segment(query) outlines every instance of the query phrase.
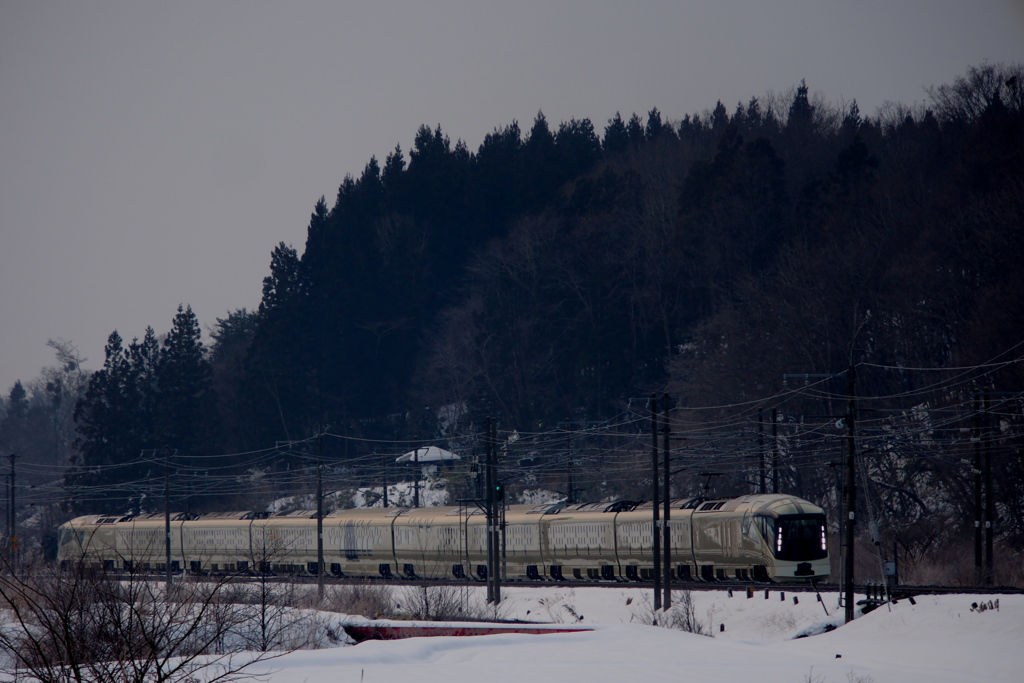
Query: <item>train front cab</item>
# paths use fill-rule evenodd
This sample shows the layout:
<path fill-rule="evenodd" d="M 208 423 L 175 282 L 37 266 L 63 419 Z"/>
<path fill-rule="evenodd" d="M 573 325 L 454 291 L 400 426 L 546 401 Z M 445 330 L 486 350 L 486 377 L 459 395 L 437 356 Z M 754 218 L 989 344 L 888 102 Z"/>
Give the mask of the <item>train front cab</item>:
<path fill-rule="evenodd" d="M 827 550 L 827 528 L 824 514 L 783 514 L 773 520 L 771 541 L 774 560 L 774 580 L 782 582 L 791 581 L 826 580 L 830 574 L 830 566 Z"/>
<path fill-rule="evenodd" d="M 116 542 L 113 525 L 119 518 L 103 515 L 88 515 L 75 518 L 60 526 L 58 534 L 58 560 L 66 566 L 74 566 L 80 563 L 87 568 L 98 569 L 103 568 L 105 559 L 116 551 Z"/>

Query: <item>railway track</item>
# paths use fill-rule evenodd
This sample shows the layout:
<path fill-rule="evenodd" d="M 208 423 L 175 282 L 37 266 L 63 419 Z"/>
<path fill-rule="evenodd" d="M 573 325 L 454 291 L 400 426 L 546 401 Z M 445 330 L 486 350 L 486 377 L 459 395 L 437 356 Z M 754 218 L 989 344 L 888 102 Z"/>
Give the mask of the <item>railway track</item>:
<path fill-rule="evenodd" d="M 673 581 L 671 587 L 673 591 L 717 591 L 777 593 L 782 592 L 796 593 L 833 592 L 841 591 L 842 587 L 837 583 L 791 584 L 756 582 L 700 581 Z M 361 585 L 415 587 L 486 587 L 486 582 L 482 580 L 444 580 L 396 578 L 338 577 L 332 576 L 324 579 L 325 586 Z M 964 586 L 900 585 L 890 588 L 890 594 L 897 598 L 920 595 L 961 594 L 990 595 L 1007 595 L 1024 594 L 1024 588 L 1007 586 Z M 653 590 L 653 581 L 593 581 L 581 580 L 565 581 L 545 580 L 541 581 L 507 581 L 500 584 L 505 588 L 633 588 Z M 242 583 L 255 583 L 263 581 L 316 585 L 318 581 L 316 576 L 286 575 L 264 577 L 248 575 L 210 576 L 209 579 Z M 879 584 L 855 584 L 854 593 L 879 592 Z M 163 574 L 154 575 L 151 580 L 164 580 Z"/>

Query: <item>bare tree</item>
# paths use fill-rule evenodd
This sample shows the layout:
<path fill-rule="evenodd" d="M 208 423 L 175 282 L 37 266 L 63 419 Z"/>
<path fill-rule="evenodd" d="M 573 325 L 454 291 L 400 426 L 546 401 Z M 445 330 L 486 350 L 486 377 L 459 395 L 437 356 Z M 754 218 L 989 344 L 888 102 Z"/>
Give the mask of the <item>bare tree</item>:
<path fill-rule="evenodd" d="M 248 666 L 285 654 L 261 652 L 240 654 L 246 645 L 235 634 L 248 615 L 222 599 L 227 578 L 211 582 L 180 582 L 167 592 L 162 582 L 150 581 L 131 571 L 115 574 L 92 569 L 83 561 L 67 566 L 40 563 L 30 567 L 0 566 L 0 605 L 3 616 L 0 633 L 0 672 L 17 678 L 26 674 L 41 683 L 85 683 L 119 681 L 138 683 L 182 683 L 199 680 L 213 683 L 245 679 Z"/>
<path fill-rule="evenodd" d="M 264 531 L 255 537 L 249 563 L 255 574 L 250 581 L 232 590 L 224 601 L 232 604 L 231 616 L 236 614 L 241 617 L 231 628 L 244 648 L 264 652 L 312 648 L 337 641 L 339 629 L 332 629 L 327 620 L 317 612 L 304 609 L 316 605 L 315 591 L 308 586 L 298 587 L 290 581 L 282 581 L 272 573 L 272 566 L 287 561 L 287 547 L 281 538 Z"/>

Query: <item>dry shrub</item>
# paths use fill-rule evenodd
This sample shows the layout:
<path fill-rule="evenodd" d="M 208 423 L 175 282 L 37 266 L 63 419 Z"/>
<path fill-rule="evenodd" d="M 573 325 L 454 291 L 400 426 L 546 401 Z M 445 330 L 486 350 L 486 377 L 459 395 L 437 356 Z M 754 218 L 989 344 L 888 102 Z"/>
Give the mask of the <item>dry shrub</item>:
<path fill-rule="evenodd" d="M 508 611 L 503 604 L 488 604 L 468 585 L 449 585 L 435 586 L 419 585 L 406 587 L 401 594 L 400 610 L 403 618 L 436 621 L 498 621 L 507 619 Z"/>
<path fill-rule="evenodd" d="M 787 633 L 793 631 L 797 625 L 796 619 L 790 611 L 782 611 L 776 610 L 767 615 L 760 616 L 758 620 L 759 624 L 765 631 L 769 631 L 777 633 Z"/>
<path fill-rule="evenodd" d="M 695 634 L 711 636 L 710 627 L 706 625 L 696 616 L 692 594 L 689 590 L 672 591 L 673 605 L 669 610 L 654 611 L 649 595 L 643 594 L 640 603 L 633 609 L 633 617 L 642 623 L 651 624 Z"/>
<path fill-rule="evenodd" d="M 919 555 L 901 555 L 899 559 L 899 580 L 902 585 L 976 586 L 973 538 L 960 537 Z M 992 584 L 998 586 L 1024 587 L 1024 554 L 997 539 L 993 554 L 995 575 Z"/>
<path fill-rule="evenodd" d="M 391 587 L 364 583 L 350 584 L 330 587 L 325 591 L 324 600 L 320 604 L 320 608 L 329 611 L 353 615 L 361 615 L 371 619 L 388 618 L 394 617 L 396 613 Z"/>

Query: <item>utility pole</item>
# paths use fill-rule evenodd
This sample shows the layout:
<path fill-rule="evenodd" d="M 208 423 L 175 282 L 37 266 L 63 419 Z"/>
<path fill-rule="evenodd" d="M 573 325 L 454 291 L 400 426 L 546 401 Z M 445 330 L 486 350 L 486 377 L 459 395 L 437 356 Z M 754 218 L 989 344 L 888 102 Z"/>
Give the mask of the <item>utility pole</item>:
<path fill-rule="evenodd" d="M 772 446 L 773 450 L 772 459 L 772 493 L 775 494 L 779 493 L 779 470 L 778 458 L 779 454 L 778 443 L 778 431 L 777 408 L 772 408 Z"/>
<path fill-rule="evenodd" d="M 662 426 L 663 438 L 663 465 L 664 507 L 663 534 L 664 592 L 663 609 L 668 610 L 671 606 L 671 582 L 672 578 L 671 561 L 670 511 L 671 507 L 670 486 L 670 410 L 671 401 L 669 394 L 665 392 L 662 401 L 663 422 Z"/>
<path fill-rule="evenodd" d="M 383 487 L 383 508 L 389 508 L 388 485 L 388 457 L 382 454 Z"/>
<path fill-rule="evenodd" d="M 983 441 L 985 492 L 985 560 L 984 585 L 992 585 L 994 578 L 994 534 L 993 522 L 995 518 L 995 509 L 993 491 L 993 480 L 991 456 L 991 426 L 986 418 L 986 435 Z M 987 415 L 989 407 L 987 391 L 982 393 L 982 404 L 983 412 Z"/>
<path fill-rule="evenodd" d="M 566 451 L 567 473 L 567 503 L 571 504 L 575 503 L 573 469 L 573 462 L 571 446 L 571 430 L 572 426 L 571 423 L 567 425 L 566 434 Z"/>
<path fill-rule="evenodd" d="M 318 600 L 322 601 L 324 593 L 324 573 L 325 567 L 323 541 L 323 499 L 322 476 L 323 469 L 322 462 L 322 441 L 323 429 L 319 424 L 317 428 L 316 449 L 317 485 L 316 492 L 317 518 L 317 588 Z"/>
<path fill-rule="evenodd" d="M 762 494 L 766 493 L 766 463 L 764 443 L 763 418 L 763 413 L 759 408 L 758 413 L 758 441 L 759 463 L 759 485 L 758 492 Z"/>
<path fill-rule="evenodd" d="M 485 425 L 486 439 L 486 468 L 485 472 L 487 491 L 485 501 L 485 507 L 487 522 L 487 552 L 488 562 L 487 581 L 488 585 L 487 602 L 496 605 L 501 602 L 500 588 L 501 546 L 499 534 L 500 518 L 500 509 L 503 489 L 497 475 L 497 443 L 496 420 L 487 417 Z"/>
<path fill-rule="evenodd" d="M 654 596 L 653 608 L 656 613 L 662 608 L 661 581 L 661 569 L 659 503 L 659 470 L 658 415 L 656 395 L 652 394 L 650 399 L 651 413 L 652 457 L 652 537 Z M 655 626 L 657 619 L 655 615 Z"/>
<path fill-rule="evenodd" d="M 503 487 L 498 475 L 498 453 L 496 420 L 492 418 L 491 424 L 492 464 L 493 469 L 492 478 L 494 485 L 494 527 L 493 534 L 494 550 L 493 555 L 495 563 L 494 582 L 494 604 L 501 604 L 501 586 L 503 567 L 501 547 L 503 545 L 502 530 Z"/>
<path fill-rule="evenodd" d="M 487 602 L 496 605 L 500 603 L 500 586 L 499 569 L 500 565 L 499 518 L 498 512 L 500 484 L 497 479 L 496 456 L 496 423 L 494 418 L 486 418 L 485 425 L 485 507 L 487 532 L 486 536 L 487 550 Z"/>
<path fill-rule="evenodd" d="M 414 452 L 414 508 L 420 508 L 420 502 L 419 491 L 420 485 L 420 474 L 418 454 L 419 452 L 419 447 L 417 447 Z"/>
<path fill-rule="evenodd" d="M 846 527 L 845 581 L 844 594 L 845 622 L 848 623 L 854 619 L 854 557 L 855 523 L 856 486 L 855 473 L 855 460 L 856 448 L 855 437 L 856 381 L 855 368 L 851 361 L 847 371 L 848 389 L 847 440 L 846 467 L 846 507 L 847 517 L 845 521 Z"/>
<path fill-rule="evenodd" d="M 169 493 L 169 449 L 165 445 L 163 449 L 164 461 L 164 518 L 165 524 L 165 576 L 166 588 L 169 596 L 172 583 L 171 556 L 171 539 L 170 516 Z"/>
<path fill-rule="evenodd" d="M 12 488 L 9 474 L 4 476 L 6 493 L 5 503 L 6 527 L 7 550 L 10 551 L 11 547 L 12 529 L 12 511 L 11 498 Z"/>
<path fill-rule="evenodd" d="M 10 546 L 10 552 L 11 566 L 15 565 L 18 552 L 18 539 L 16 533 L 15 473 L 15 461 L 17 456 L 13 453 L 9 455 L 10 465 L 10 470 L 9 479 L 10 483 L 9 508 L 9 533 L 8 537 Z"/>
<path fill-rule="evenodd" d="M 494 565 L 492 534 L 492 528 L 494 523 L 493 514 L 493 488 L 491 464 L 491 424 L 492 418 L 488 417 L 485 420 L 485 433 L 484 480 L 484 503 L 486 523 L 486 545 L 487 591 L 486 600 L 488 604 L 494 603 L 494 587 L 493 583 Z"/>
<path fill-rule="evenodd" d="M 13 545 L 11 541 L 12 535 L 12 527 L 11 523 L 12 517 L 11 513 L 12 511 L 11 498 L 12 488 L 9 474 L 4 476 L 5 482 L 5 490 L 6 496 L 4 505 L 6 518 L 6 544 L 9 555 Z"/>
<path fill-rule="evenodd" d="M 974 561 L 975 567 L 974 574 L 975 584 L 979 585 L 983 582 L 982 525 L 982 463 L 981 440 L 981 401 L 979 393 L 974 393 L 974 418 L 973 447 L 974 455 L 972 468 L 974 488 Z"/>

